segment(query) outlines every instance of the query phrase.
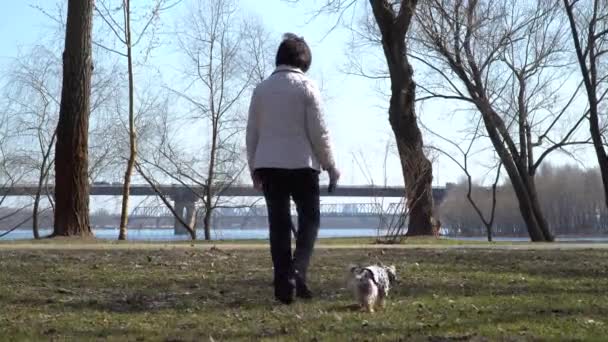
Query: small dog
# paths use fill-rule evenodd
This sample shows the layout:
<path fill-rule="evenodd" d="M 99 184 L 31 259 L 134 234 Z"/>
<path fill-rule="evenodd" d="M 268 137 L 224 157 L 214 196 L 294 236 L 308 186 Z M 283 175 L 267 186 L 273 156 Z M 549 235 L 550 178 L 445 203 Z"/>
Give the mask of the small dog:
<path fill-rule="evenodd" d="M 431 217 L 431 221 L 432 231 L 435 238 L 438 239 L 440 238 L 441 221 L 440 220 L 433 217 Z"/>
<path fill-rule="evenodd" d="M 394 265 L 387 266 L 380 264 L 361 267 L 357 265 L 351 265 L 349 269 L 350 271 L 349 287 L 353 290 L 356 298 L 362 310 L 373 313 L 376 307 L 384 308 L 384 303 L 390 289 L 391 284 L 395 282 L 396 278 L 396 269 Z"/>

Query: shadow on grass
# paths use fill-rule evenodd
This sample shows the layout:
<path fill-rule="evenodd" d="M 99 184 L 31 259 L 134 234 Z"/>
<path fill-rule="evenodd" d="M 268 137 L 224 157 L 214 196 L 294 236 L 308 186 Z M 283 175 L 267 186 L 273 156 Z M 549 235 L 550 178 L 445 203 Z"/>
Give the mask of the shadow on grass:
<path fill-rule="evenodd" d="M 341 305 L 331 305 L 328 307 L 328 311 L 335 312 L 357 312 L 361 311 L 361 307 L 357 304 L 343 304 Z"/>

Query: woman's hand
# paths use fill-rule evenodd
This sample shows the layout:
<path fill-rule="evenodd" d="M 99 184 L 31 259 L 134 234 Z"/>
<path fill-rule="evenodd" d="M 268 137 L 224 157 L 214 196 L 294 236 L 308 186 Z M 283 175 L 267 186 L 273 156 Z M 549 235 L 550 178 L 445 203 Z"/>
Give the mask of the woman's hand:
<path fill-rule="evenodd" d="M 255 173 L 254 172 L 252 176 L 253 184 L 254 188 L 261 191 L 262 189 L 263 191 L 263 186 L 262 181 L 259 175 Z"/>
<path fill-rule="evenodd" d="M 332 192 L 336 187 L 339 179 L 341 175 L 339 170 L 335 167 L 333 167 L 328 170 L 328 172 L 330 180 L 328 192 Z"/>

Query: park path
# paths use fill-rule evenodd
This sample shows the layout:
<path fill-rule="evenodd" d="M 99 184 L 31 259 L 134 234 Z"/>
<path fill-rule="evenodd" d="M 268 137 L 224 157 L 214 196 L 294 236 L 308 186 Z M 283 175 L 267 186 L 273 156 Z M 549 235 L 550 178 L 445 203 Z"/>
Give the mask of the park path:
<path fill-rule="evenodd" d="M 7 242 L 0 243 L 0 251 L 23 250 L 164 250 L 170 249 L 199 250 L 209 250 L 214 248 L 224 250 L 265 250 L 269 248 L 267 243 L 220 243 L 216 244 L 208 243 L 155 243 L 127 242 L 123 243 L 111 242 L 75 242 L 51 242 L 35 243 L 17 242 L 13 243 Z M 369 244 L 325 244 L 321 242 L 314 248 L 319 249 L 426 249 L 446 250 L 479 249 L 504 250 L 573 250 L 596 249 L 608 249 L 608 243 L 529 243 L 495 244 L 480 243 L 468 244 L 411 244 L 391 245 Z"/>

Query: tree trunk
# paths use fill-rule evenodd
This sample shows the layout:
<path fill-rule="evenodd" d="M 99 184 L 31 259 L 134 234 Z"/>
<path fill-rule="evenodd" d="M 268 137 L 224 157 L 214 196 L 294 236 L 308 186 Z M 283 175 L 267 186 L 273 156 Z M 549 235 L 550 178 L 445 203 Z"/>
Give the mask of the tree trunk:
<path fill-rule="evenodd" d="M 421 144 L 418 148 L 412 149 L 412 145 L 416 146 L 415 139 L 411 139 L 412 135 L 400 132 L 395 134 L 405 182 L 407 201 L 407 211 L 410 216 L 406 236 L 433 235 L 432 224 L 433 196 L 432 198 L 432 166 L 430 162 L 423 153 Z M 422 138 L 418 129 L 418 138 L 422 145 Z M 393 127 L 394 132 L 398 131 Z"/>
<path fill-rule="evenodd" d="M 190 229 L 187 229 L 191 236 L 192 240 L 196 240 L 196 231 L 197 219 L 195 203 L 194 202 L 186 206 L 186 223 L 189 225 Z"/>
<path fill-rule="evenodd" d="M 539 227 L 544 236 L 545 240 L 549 242 L 554 241 L 554 237 L 549 228 L 549 226 L 541 208 L 540 201 L 538 197 L 536 186 L 533 174 L 532 176 L 528 176 L 527 188 L 530 199 L 532 206 L 533 212 L 539 223 Z"/>
<path fill-rule="evenodd" d="M 32 225 L 33 235 L 35 239 L 40 239 L 39 228 L 39 206 L 42 190 L 44 180 L 47 174 L 45 165 L 45 161 L 43 158 L 43 164 L 41 172 L 39 176 L 39 180 L 34 200 L 32 215 Z"/>
<path fill-rule="evenodd" d="M 130 148 L 129 157 L 125 174 L 123 186 L 123 197 L 121 209 L 121 216 L 118 240 L 126 240 L 127 236 L 128 214 L 128 210 L 130 191 L 131 178 L 137 154 L 136 136 L 134 118 L 134 82 L 133 75 L 132 52 L 131 38 L 130 21 L 130 0 L 125 0 L 125 26 L 127 46 L 128 74 L 129 82 L 128 86 L 129 96 L 129 140 Z"/>
<path fill-rule="evenodd" d="M 211 217 L 212 211 L 207 208 L 205 212 L 203 220 L 204 236 L 205 240 L 207 241 L 211 240 L 211 236 L 210 232 L 211 228 Z"/>
<path fill-rule="evenodd" d="M 53 236 L 91 236 L 92 232 L 89 223 L 88 143 L 88 133 L 92 67 L 91 52 L 92 12 L 94 4 L 92 0 L 69 0 L 68 5 L 65 45 L 63 56 L 63 79 L 60 112 L 57 129 L 57 136 L 55 164 L 55 191 L 56 205 Z"/>
<path fill-rule="evenodd" d="M 433 235 L 431 218 L 433 209 L 432 186 L 432 165 L 424 154 L 422 135 L 418 126 L 415 110 L 415 95 L 416 85 L 413 79 L 413 70 L 407 58 L 407 47 L 405 41 L 407 31 L 416 7 L 417 0 L 402 0 L 398 15 L 392 10 L 392 5 L 385 0 L 370 0 L 374 15 L 382 36 L 382 43 L 391 79 L 391 96 L 389 110 L 389 120 L 396 139 L 404 177 L 409 214 L 409 220 L 407 236 L 426 235 Z"/>
<path fill-rule="evenodd" d="M 34 200 L 33 210 L 32 217 L 32 224 L 33 234 L 35 239 L 40 239 L 39 228 L 39 219 L 38 215 L 40 199 L 41 198 L 43 186 L 48 183 L 48 174 L 50 170 L 52 162 L 53 161 L 49 162 L 50 154 L 57 135 L 57 130 L 55 130 L 48 145 L 43 153 L 42 165 L 41 166 L 37 189 Z"/>
<path fill-rule="evenodd" d="M 35 196 L 33 208 L 32 219 L 32 225 L 33 235 L 35 239 L 40 239 L 39 229 L 38 224 L 38 210 L 40 199 L 40 189 L 39 187 Z"/>
<path fill-rule="evenodd" d="M 216 159 L 218 141 L 219 137 L 219 115 L 215 111 L 215 105 L 213 101 L 213 93 L 212 95 L 211 105 L 212 117 L 212 136 L 210 156 L 207 179 L 206 184 L 204 205 L 205 207 L 205 213 L 203 222 L 204 226 L 204 234 L 207 241 L 211 240 L 211 236 L 210 232 L 211 228 L 211 218 L 214 205 L 213 202 L 214 191 L 213 187 L 215 175 Z"/>
<path fill-rule="evenodd" d="M 549 231 L 546 221 L 541 211 L 533 180 L 529 176 L 526 170 L 520 170 L 514 157 L 504 145 L 499 131 L 504 123 L 497 113 L 492 110 L 490 104 L 478 98 L 476 104 L 482 116 L 489 137 L 506 170 L 513 187 L 519 206 L 524 221 L 532 241 L 538 242 L 543 241 L 552 241 L 553 237 Z"/>
<path fill-rule="evenodd" d="M 46 167 L 46 157 L 48 156 L 43 156 L 42 164 L 39 176 L 38 184 L 34 200 L 32 215 L 32 225 L 33 235 L 35 239 L 40 239 L 39 228 L 39 216 L 38 212 L 43 183 L 44 183 Z"/>
<path fill-rule="evenodd" d="M 206 182 L 205 197 L 203 203 L 205 212 L 203 219 L 204 239 L 207 241 L 211 240 L 211 219 L 213 208 L 213 195 L 212 184 L 209 180 Z M 208 176 L 211 180 L 214 174 L 211 167 Z M 211 158 L 214 159 L 214 157 Z"/>
<path fill-rule="evenodd" d="M 604 196 L 605 203 L 608 207 L 608 157 L 604 148 L 604 145 L 600 128 L 599 127 L 599 118 L 597 108 L 597 103 L 589 107 L 596 107 L 592 109 L 590 108 L 589 123 L 590 121 L 590 130 L 594 148 L 597 158 L 602 180 L 603 184 Z"/>
<path fill-rule="evenodd" d="M 608 35 L 605 31 L 597 32 L 598 16 L 601 17 L 599 4 L 597 0 L 593 2 L 593 6 L 592 17 L 588 24 L 586 33 L 587 47 L 583 47 L 581 37 L 584 32 L 583 30 L 580 37 L 576 24 L 576 20 L 573 11 L 575 3 L 564 0 L 564 4 L 570 26 L 570 30 L 577 56 L 577 59 L 585 87 L 589 106 L 589 125 L 590 133 L 597 158 L 603 185 L 603 189 L 605 205 L 608 206 L 608 156 L 604 148 L 604 144 L 601 130 L 599 122 L 598 108 L 599 104 L 598 93 L 598 49 L 596 42 L 604 38 Z"/>

